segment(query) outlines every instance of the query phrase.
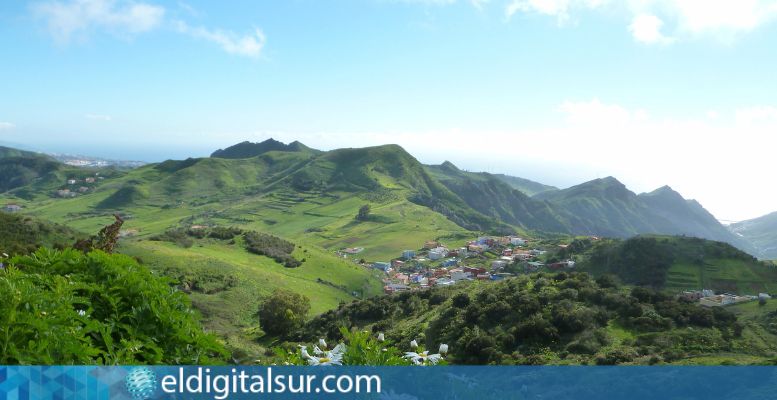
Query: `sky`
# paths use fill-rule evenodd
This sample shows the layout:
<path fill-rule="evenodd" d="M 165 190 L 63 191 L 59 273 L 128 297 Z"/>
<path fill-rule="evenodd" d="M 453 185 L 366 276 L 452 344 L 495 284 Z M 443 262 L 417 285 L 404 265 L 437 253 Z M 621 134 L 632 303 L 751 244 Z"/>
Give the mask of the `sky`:
<path fill-rule="evenodd" d="M 449 161 L 467 170 L 506 173 L 562 187 L 613 175 L 638 194 L 667 184 L 688 198 L 696 199 L 722 221 L 739 221 L 777 211 L 774 159 L 777 129 L 777 0 L 298 0 L 280 1 L 42 0 L 0 2 L 0 143 L 48 151 L 148 161 L 208 155 L 211 151 L 245 140 L 297 140 L 323 150 L 398 143 L 425 164 Z"/>

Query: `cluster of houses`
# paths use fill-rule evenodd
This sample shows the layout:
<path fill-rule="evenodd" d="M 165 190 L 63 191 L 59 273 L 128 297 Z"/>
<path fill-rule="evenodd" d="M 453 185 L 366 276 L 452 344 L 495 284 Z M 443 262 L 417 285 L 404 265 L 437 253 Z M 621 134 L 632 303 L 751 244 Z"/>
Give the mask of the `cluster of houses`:
<path fill-rule="evenodd" d="M 375 262 L 370 265 L 386 274 L 384 281 L 384 292 L 388 293 L 416 289 L 423 289 L 433 286 L 449 286 L 465 280 L 482 280 L 491 281 L 500 280 L 513 275 L 505 269 L 516 261 L 524 264 L 526 272 L 532 272 L 544 267 L 554 270 L 575 268 L 575 261 L 565 261 L 546 265 L 536 260 L 538 256 L 545 254 L 544 250 L 526 248 L 527 240 L 513 236 L 505 237 L 481 237 L 468 243 L 464 247 L 449 248 L 434 240 L 427 241 L 421 250 L 404 250 L 400 257 L 389 262 Z M 492 253 L 490 257 L 477 257 L 486 252 Z M 494 254 L 498 255 L 496 259 L 492 258 Z"/>
<path fill-rule="evenodd" d="M 747 302 L 757 300 L 767 300 L 772 298 L 768 293 L 761 293 L 757 296 L 747 295 L 738 295 L 727 293 L 719 294 L 715 294 L 714 291 L 707 289 L 696 291 L 685 291 L 678 296 L 690 301 L 698 302 L 699 305 L 707 307 L 719 307 Z"/>
<path fill-rule="evenodd" d="M 67 179 L 66 182 L 67 187 L 62 189 L 56 190 L 54 193 L 56 197 L 65 198 L 72 198 L 88 192 L 92 189 L 89 185 L 94 185 L 99 180 L 105 179 L 97 173 L 94 177 L 88 177 L 82 180 L 71 178 Z"/>

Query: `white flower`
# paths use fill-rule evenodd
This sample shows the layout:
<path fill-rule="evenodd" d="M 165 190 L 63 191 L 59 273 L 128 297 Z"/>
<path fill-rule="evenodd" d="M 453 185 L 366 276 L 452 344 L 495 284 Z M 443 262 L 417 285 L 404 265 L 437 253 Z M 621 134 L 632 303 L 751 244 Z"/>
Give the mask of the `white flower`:
<path fill-rule="evenodd" d="M 9 258 L 9 255 L 6 253 L 2 253 L 2 256 L 5 258 Z"/>
<path fill-rule="evenodd" d="M 385 336 L 382 332 L 378 334 L 377 339 L 378 341 L 383 342 L 385 340 Z"/>
<path fill-rule="evenodd" d="M 443 354 L 447 354 L 448 350 L 448 345 L 446 344 L 440 344 L 439 349 L 439 353 L 445 355 Z"/>
<path fill-rule="evenodd" d="M 410 342 L 410 347 L 414 349 L 418 348 L 418 344 L 416 340 L 415 339 Z"/>
<path fill-rule="evenodd" d="M 83 316 L 82 317 L 86 315 L 86 311 L 84 310 L 78 310 L 77 312 L 79 316 Z"/>
<path fill-rule="evenodd" d="M 307 361 L 309 365 L 317 366 L 336 365 L 342 365 L 342 358 L 346 348 L 344 344 L 340 344 L 330 351 L 322 351 L 315 345 L 314 350 L 315 356 L 311 356 L 307 351 L 307 346 L 301 346 L 301 353 L 303 358 Z"/>
<path fill-rule="evenodd" d="M 324 339 L 322 338 L 320 338 L 318 344 L 321 348 L 322 349 L 326 350 L 327 346 L 327 345 Z"/>
<path fill-rule="evenodd" d="M 423 351 L 422 353 L 410 352 L 406 352 L 404 358 L 410 359 L 414 363 L 417 365 L 435 365 L 444 358 L 439 354 L 428 354 L 428 351 Z"/>

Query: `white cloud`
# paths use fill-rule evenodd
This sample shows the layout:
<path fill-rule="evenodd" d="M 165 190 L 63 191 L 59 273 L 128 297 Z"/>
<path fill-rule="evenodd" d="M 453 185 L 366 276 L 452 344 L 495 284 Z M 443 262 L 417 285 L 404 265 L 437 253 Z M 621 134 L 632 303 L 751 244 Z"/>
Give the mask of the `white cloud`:
<path fill-rule="evenodd" d="M 596 9 L 610 2 L 607 0 L 512 0 L 505 8 L 505 14 L 508 19 L 518 12 L 527 13 L 535 13 L 550 16 L 555 16 L 558 20 L 559 24 L 565 23 L 570 17 L 570 12 L 579 9 Z"/>
<path fill-rule="evenodd" d="M 607 10 L 610 14 L 619 15 L 631 22 L 628 28 L 636 40 L 650 44 L 667 44 L 683 38 L 689 38 L 701 36 L 709 37 L 726 42 L 760 27 L 777 19 L 777 0 L 629 0 L 620 2 L 608 0 L 510 0 L 505 7 L 505 14 L 508 19 L 518 13 L 536 14 L 555 17 L 561 25 L 573 18 L 576 12 L 588 10 Z M 661 31 L 666 27 L 672 35 L 666 35 Z"/>
<path fill-rule="evenodd" d="M 251 57 L 259 57 L 266 42 L 266 37 L 260 28 L 254 29 L 254 32 L 243 35 L 240 35 L 230 31 L 216 30 L 211 30 L 201 27 L 192 27 L 181 21 L 176 21 L 176 27 L 179 32 L 189 35 L 193 37 L 217 44 L 226 52 L 233 54 Z"/>
<path fill-rule="evenodd" d="M 664 24 L 662 20 L 654 15 L 648 14 L 642 14 L 635 17 L 631 25 L 629 25 L 629 30 L 637 41 L 648 44 L 664 43 L 665 44 L 670 43 L 674 40 L 666 36 L 661 33 L 661 29 Z"/>
<path fill-rule="evenodd" d="M 0 130 L 10 130 L 15 128 L 15 126 L 13 123 L 7 122 L 0 122 Z"/>
<path fill-rule="evenodd" d="M 754 106 L 737 109 L 735 113 L 735 119 L 740 124 L 749 126 L 754 125 L 772 124 L 777 125 L 777 107 L 771 106 Z"/>
<path fill-rule="evenodd" d="M 74 35 L 85 34 L 94 29 L 101 29 L 121 35 L 142 33 L 150 31 L 159 26 L 164 18 L 165 8 L 147 3 L 112 0 L 75 0 L 70 2 L 60 1 L 47 1 L 34 4 L 32 10 L 36 16 L 45 20 L 51 34 L 57 41 L 64 42 L 70 41 Z"/>
<path fill-rule="evenodd" d="M 107 122 L 112 120 L 112 118 L 110 115 L 92 114 L 86 114 L 85 117 L 90 120 L 103 121 Z"/>
<path fill-rule="evenodd" d="M 479 10 L 482 10 L 485 5 L 486 5 L 491 1 L 489 0 L 470 0 L 470 2 L 472 5 L 474 7 Z"/>

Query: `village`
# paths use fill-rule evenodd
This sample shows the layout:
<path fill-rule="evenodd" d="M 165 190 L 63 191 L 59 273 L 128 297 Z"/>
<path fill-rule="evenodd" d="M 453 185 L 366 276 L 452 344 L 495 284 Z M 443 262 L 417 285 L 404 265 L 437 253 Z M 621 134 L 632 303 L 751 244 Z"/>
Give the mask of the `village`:
<path fill-rule="evenodd" d="M 449 286 L 466 280 L 498 281 L 522 272 L 535 272 L 545 268 L 552 271 L 566 270 L 575 268 L 575 260 L 570 260 L 545 264 L 539 258 L 547 252 L 542 249 L 532 247 L 527 239 L 515 236 L 504 236 L 498 237 L 484 236 L 468 242 L 465 246 L 450 248 L 436 240 L 426 241 L 420 250 L 405 250 L 393 260 L 368 263 L 362 265 L 382 271 L 385 275 L 384 282 L 384 292 L 388 294 L 411 290 L 420 290 L 436 286 Z M 340 252 L 343 256 L 358 254 L 363 248 L 348 248 Z"/>
<path fill-rule="evenodd" d="M 577 262 L 572 259 L 554 262 L 543 262 L 544 256 L 547 252 L 540 243 L 516 236 L 484 236 L 468 242 L 465 246 L 449 248 L 437 240 L 427 240 L 419 250 L 405 250 L 393 260 L 368 263 L 362 259 L 360 265 L 378 270 L 385 275 L 383 279 L 384 293 L 389 294 L 406 291 L 422 290 L 434 287 L 449 286 L 464 281 L 498 281 L 523 273 L 574 270 Z M 721 307 L 753 301 L 764 303 L 772 297 L 769 293 L 761 293 L 757 295 L 739 295 L 728 293 L 717 293 L 709 289 L 678 292 L 677 297 L 704 307 Z M 344 249 L 338 252 L 341 256 L 356 255 L 362 252 L 365 248 L 356 247 Z M 564 248 L 567 246 L 562 244 L 557 247 Z M 599 237 L 590 237 L 597 241 Z"/>

